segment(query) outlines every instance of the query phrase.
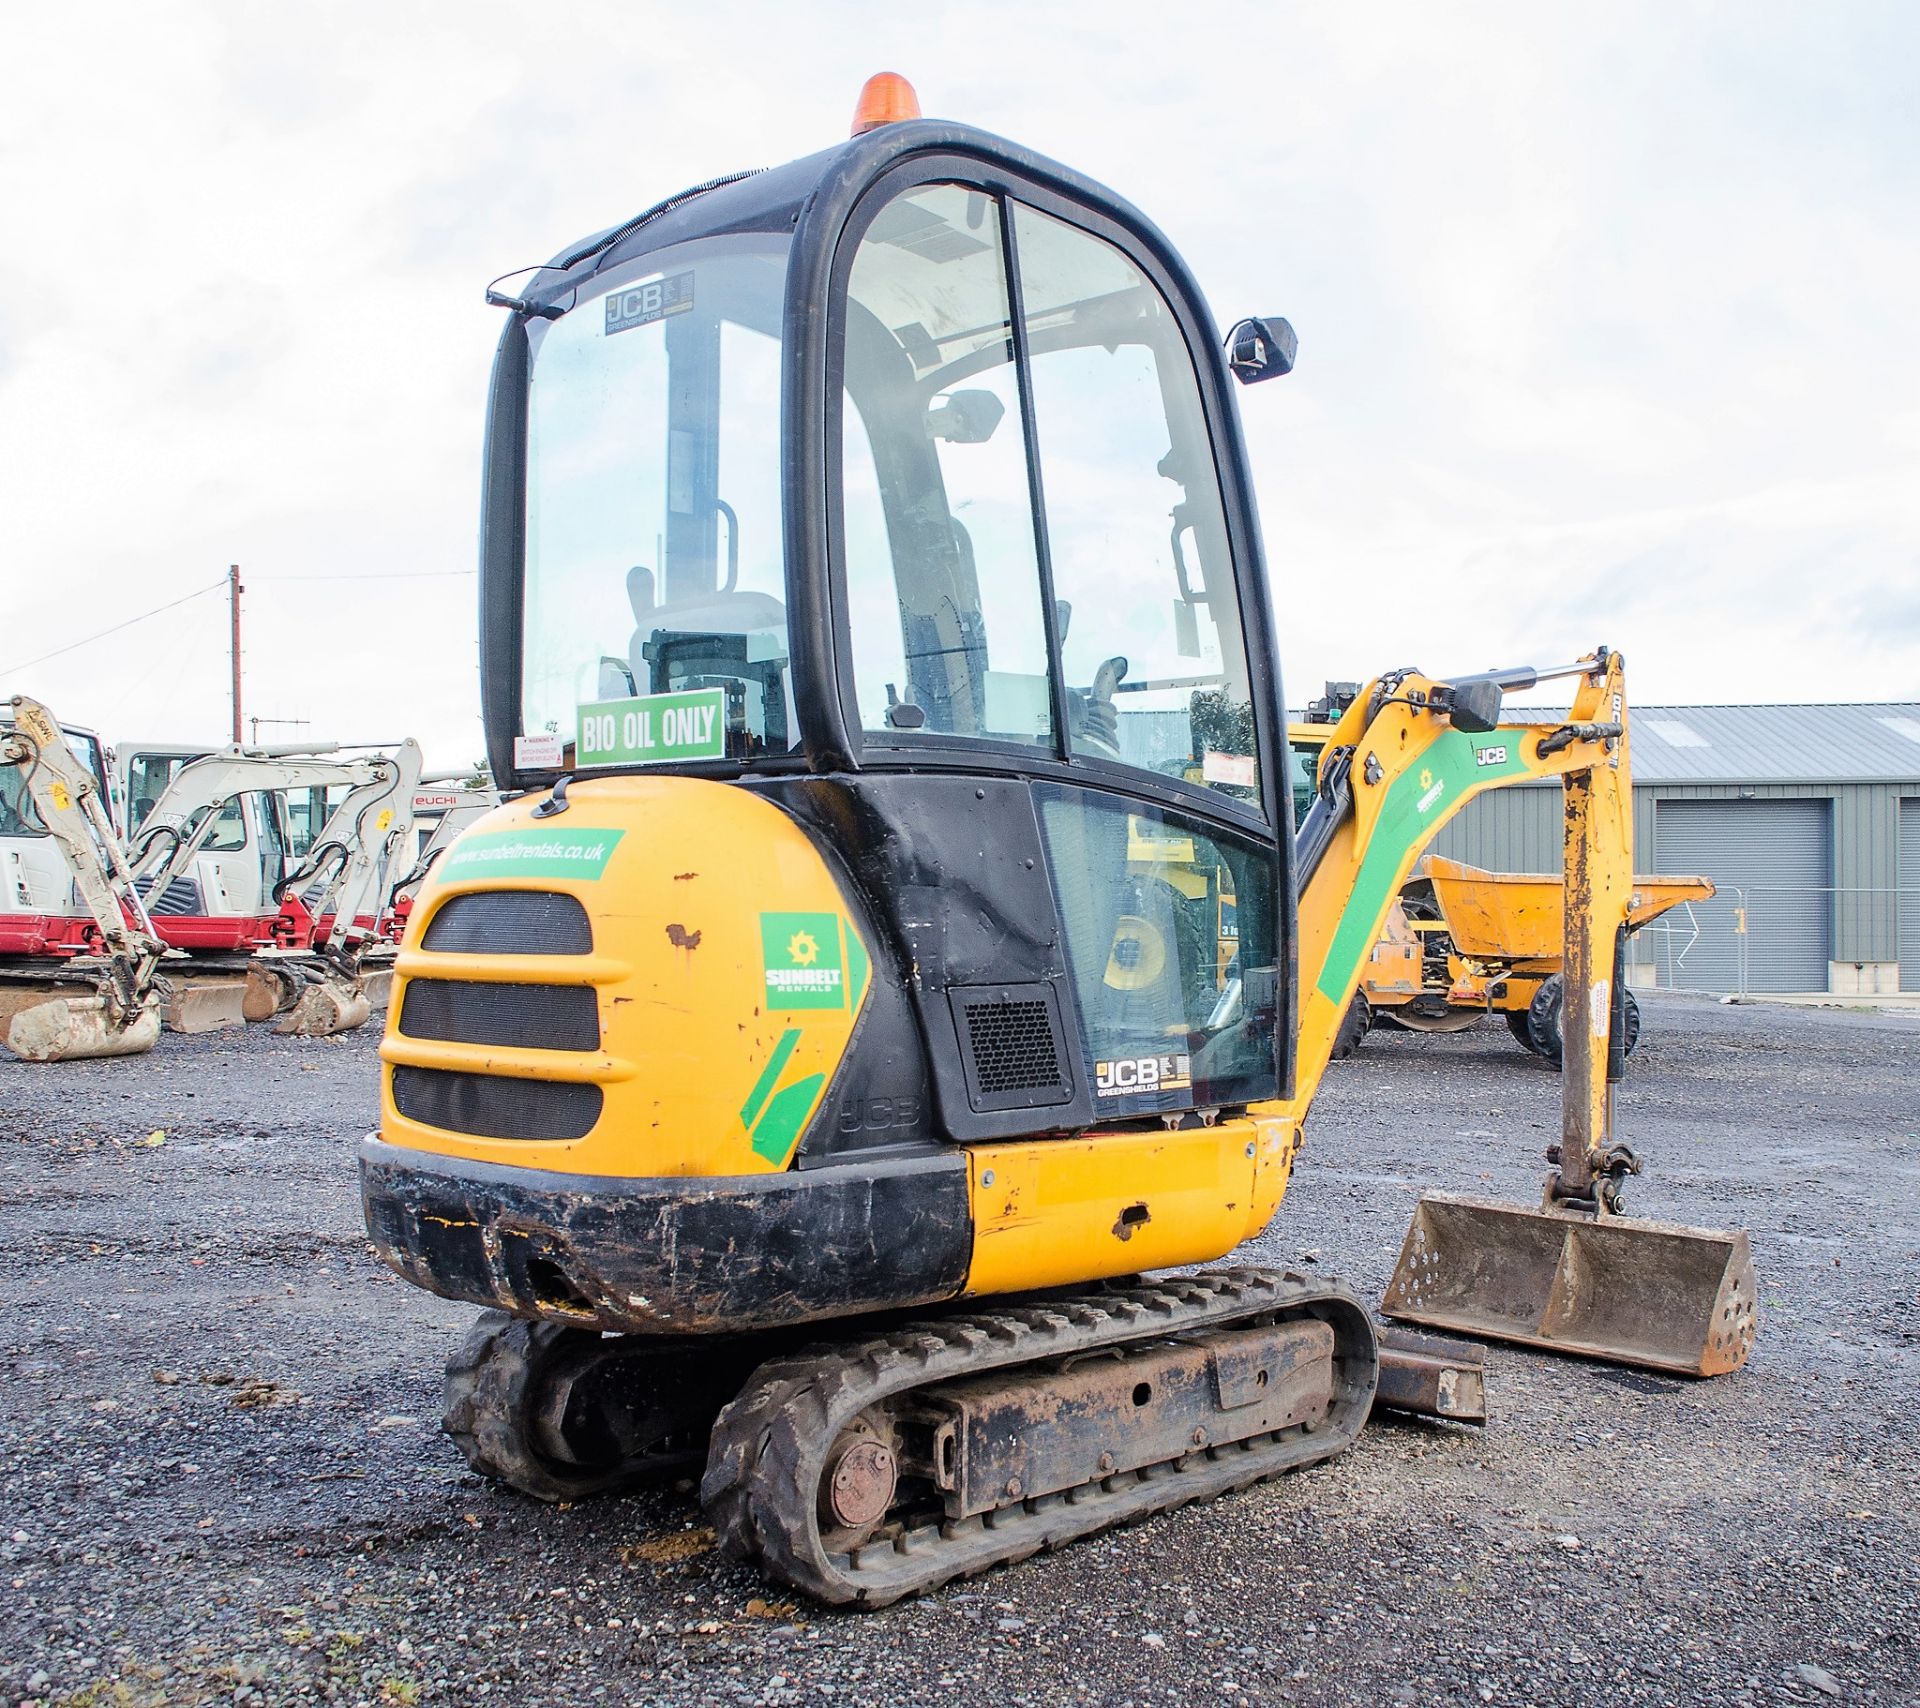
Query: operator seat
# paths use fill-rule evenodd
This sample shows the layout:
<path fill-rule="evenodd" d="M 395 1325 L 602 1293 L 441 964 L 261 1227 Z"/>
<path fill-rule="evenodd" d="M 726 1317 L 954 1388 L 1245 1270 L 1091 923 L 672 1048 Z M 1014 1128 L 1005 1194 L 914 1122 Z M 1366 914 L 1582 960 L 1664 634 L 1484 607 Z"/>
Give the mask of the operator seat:
<path fill-rule="evenodd" d="M 760 693 L 767 744 L 776 751 L 788 751 L 792 739 L 787 711 L 788 638 L 784 603 L 773 595 L 726 586 L 666 604 L 654 603 L 654 571 L 638 564 L 627 572 L 627 591 L 636 626 L 626 655 L 631 680 L 639 694 L 673 691 L 676 687 L 709 686 L 718 678 L 741 682 L 746 693 Z M 777 638 L 778 652 L 771 657 L 754 658 L 747 637 L 769 631 Z M 677 682 L 671 666 L 682 666 Z"/>

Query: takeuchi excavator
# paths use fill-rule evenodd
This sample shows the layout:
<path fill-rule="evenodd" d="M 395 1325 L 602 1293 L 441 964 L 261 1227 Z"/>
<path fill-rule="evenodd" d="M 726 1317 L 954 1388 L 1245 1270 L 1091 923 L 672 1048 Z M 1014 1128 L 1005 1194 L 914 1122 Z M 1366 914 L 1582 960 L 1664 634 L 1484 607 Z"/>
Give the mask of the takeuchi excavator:
<path fill-rule="evenodd" d="M 1742 1363 L 1754 1323 L 1746 1237 L 1632 1222 L 1619 1189 L 1639 1160 L 1612 1135 L 1609 1044 L 1620 985 L 1609 919 L 1630 880 L 1599 820 L 1631 811 L 1622 661 L 1602 648 L 1557 672 L 1379 677 L 1334 730 L 1296 846 L 1270 588 L 1232 386 L 1287 372 L 1296 340 L 1281 319 L 1242 320 L 1225 343 L 1181 257 L 1147 219 L 1091 180 L 977 129 L 922 119 L 898 77 L 869 82 L 851 141 L 778 169 L 713 180 L 563 251 L 508 294 L 489 403 L 481 577 L 482 695 L 491 769 L 508 799 L 434 864 L 407 926 L 385 1042 L 380 1128 L 361 1153 L 364 1212 L 377 1251 L 417 1285 L 490 1308 L 448 1367 L 446 1424 L 476 1468 L 535 1496 L 569 1500 L 692 1463 L 723 1547 L 821 1600 L 868 1607 L 1337 1454 L 1357 1436 L 1383 1384 L 1419 1387 L 1422 1355 L 1383 1350 L 1370 1310 L 1339 1282 L 1255 1267 L 1204 1268 L 1265 1228 L 1281 1204 L 1313 1091 L 1386 910 L 1432 831 L 1494 780 L 1522 770 L 1566 788 L 1569 1039 L 1561 1143 L 1539 1207 L 1430 1200 L 1402 1261 L 1402 1317 L 1708 1375 Z M 1569 715 L 1493 741 L 1504 690 L 1558 674 L 1573 687 Z"/>
<path fill-rule="evenodd" d="M 328 1036 L 363 1024 L 370 1012 L 369 977 L 384 978 L 391 945 L 385 931 L 412 845 L 412 802 L 422 776 L 419 744 L 408 738 L 388 753 L 265 756 L 226 750 L 185 763 L 145 812 L 130 851 L 130 864 L 161 937 L 194 953 L 202 980 L 225 970 L 246 1020 L 279 1016 L 278 1031 Z M 243 874 L 249 881 L 230 897 L 220 859 L 209 853 L 226 811 L 249 798 L 296 792 L 339 795 L 293 870 Z"/>

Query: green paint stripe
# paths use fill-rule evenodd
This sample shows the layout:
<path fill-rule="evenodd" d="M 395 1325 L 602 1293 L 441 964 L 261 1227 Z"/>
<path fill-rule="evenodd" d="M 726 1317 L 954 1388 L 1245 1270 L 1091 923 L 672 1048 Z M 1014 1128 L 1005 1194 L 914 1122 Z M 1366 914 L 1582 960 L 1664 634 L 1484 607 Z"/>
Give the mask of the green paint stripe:
<path fill-rule="evenodd" d="M 785 1031 L 775 1048 L 772 1057 L 756 1082 L 741 1112 L 742 1123 L 750 1130 L 800 1039 L 800 1032 L 796 1027 Z"/>
<path fill-rule="evenodd" d="M 825 1079 L 824 1075 L 816 1073 L 805 1077 L 782 1089 L 770 1102 L 753 1132 L 752 1149 L 769 1162 L 784 1166 L 789 1159 Z"/>
<path fill-rule="evenodd" d="M 1439 737 L 1417 765 L 1401 775 L 1390 787 L 1316 983 L 1319 992 L 1341 1007 L 1357 988 L 1362 964 L 1384 928 L 1387 911 L 1413 854 L 1476 793 L 1490 783 L 1527 772 L 1517 737 L 1500 731 L 1478 737 L 1451 730 Z M 1484 766 L 1478 762 L 1477 751 L 1505 746 L 1507 759 Z"/>

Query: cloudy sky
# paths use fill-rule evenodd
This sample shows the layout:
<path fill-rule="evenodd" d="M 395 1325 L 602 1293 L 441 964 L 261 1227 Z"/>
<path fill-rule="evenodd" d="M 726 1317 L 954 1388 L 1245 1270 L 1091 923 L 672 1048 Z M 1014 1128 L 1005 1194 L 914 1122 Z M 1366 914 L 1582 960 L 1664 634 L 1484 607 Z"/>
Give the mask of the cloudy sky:
<path fill-rule="evenodd" d="M 110 738 L 218 738 L 227 727 L 225 604 L 211 593 L 39 664 L 41 656 L 245 568 L 248 712 L 310 723 L 261 737 L 424 738 L 432 764 L 455 767 L 479 754 L 472 605 L 481 406 L 499 315 L 480 299 L 485 281 L 716 173 L 789 159 L 842 137 L 861 79 L 884 67 L 912 77 L 928 112 L 1000 131 L 1103 179 L 1156 217 L 1193 264 L 1223 325 L 1246 311 L 1288 314 L 1302 338 L 1298 373 L 1245 395 L 1291 699 L 1399 663 L 1442 672 L 1563 658 L 1602 640 L 1627 651 L 1639 701 L 1920 698 L 1920 111 L 1920 9 L 1909 5 L 1172 5 L 601 3 L 299 5 L 108 0 L 14 11 L 0 81 L 0 691 L 34 693 Z"/>

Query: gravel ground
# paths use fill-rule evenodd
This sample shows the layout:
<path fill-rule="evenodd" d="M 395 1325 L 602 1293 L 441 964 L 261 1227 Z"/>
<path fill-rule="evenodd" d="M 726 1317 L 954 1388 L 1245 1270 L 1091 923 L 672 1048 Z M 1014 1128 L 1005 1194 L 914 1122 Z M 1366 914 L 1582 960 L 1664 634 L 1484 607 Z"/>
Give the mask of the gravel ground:
<path fill-rule="evenodd" d="M 472 1314 L 408 1288 L 370 1260 L 360 1230 L 351 1151 L 374 1105 L 376 1039 L 167 1038 L 150 1058 L 0 1071 L 0 1702 L 9 1703 L 924 1703 L 1640 1703 L 1919 1702 L 1920 1495 L 1920 1016 L 1747 1007 L 1653 998 L 1620 1124 L 1651 1162 L 1632 1204 L 1651 1216 L 1752 1230 L 1764 1308 L 1758 1349 L 1743 1374 L 1699 1385 L 1499 1348 L 1489 1358 L 1494 1421 L 1484 1433 L 1413 1422 L 1373 1427 L 1340 1461 L 872 1616 L 822 1614 L 719 1559 L 685 1491 L 550 1510 L 479 1483 L 437 1429 L 440 1364 Z M 1381 1033 L 1328 1077 L 1287 1205 L 1250 1257 L 1339 1273 L 1376 1298 L 1422 1185 L 1534 1200 L 1557 1115 L 1557 1080 L 1493 1026 L 1450 1038 Z"/>

